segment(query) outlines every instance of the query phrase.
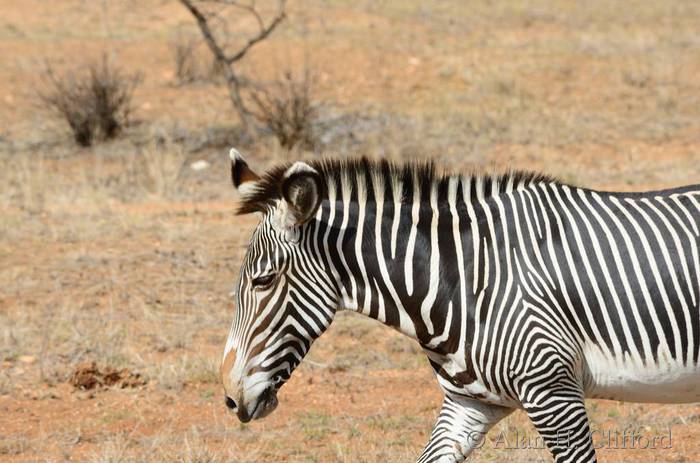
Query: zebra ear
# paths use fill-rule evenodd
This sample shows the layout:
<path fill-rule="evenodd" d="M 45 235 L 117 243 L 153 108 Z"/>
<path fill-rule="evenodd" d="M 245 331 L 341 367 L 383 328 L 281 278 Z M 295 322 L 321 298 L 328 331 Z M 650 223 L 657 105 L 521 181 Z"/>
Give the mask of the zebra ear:
<path fill-rule="evenodd" d="M 296 162 L 286 170 L 283 176 L 281 189 L 283 198 L 283 224 L 288 227 L 292 227 L 300 225 L 310 220 L 316 213 L 321 201 L 322 186 L 323 184 L 321 176 L 313 167 L 303 162 Z"/>
<path fill-rule="evenodd" d="M 229 156 L 232 162 L 231 167 L 231 174 L 233 185 L 241 194 L 245 195 L 254 190 L 255 186 L 260 178 L 257 174 L 250 169 L 247 163 L 239 151 L 234 148 L 230 148 Z"/>

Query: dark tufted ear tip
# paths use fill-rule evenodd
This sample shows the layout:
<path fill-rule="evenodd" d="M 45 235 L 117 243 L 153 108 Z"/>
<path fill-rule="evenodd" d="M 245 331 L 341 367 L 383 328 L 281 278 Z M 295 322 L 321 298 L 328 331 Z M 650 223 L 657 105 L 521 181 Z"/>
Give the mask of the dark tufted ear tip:
<path fill-rule="evenodd" d="M 238 150 L 232 147 L 229 152 L 229 156 L 231 160 L 231 175 L 233 186 L 244 194 L 251 189 L 260 178 L 257 174 L 250 169 L 244 158 Z"/>

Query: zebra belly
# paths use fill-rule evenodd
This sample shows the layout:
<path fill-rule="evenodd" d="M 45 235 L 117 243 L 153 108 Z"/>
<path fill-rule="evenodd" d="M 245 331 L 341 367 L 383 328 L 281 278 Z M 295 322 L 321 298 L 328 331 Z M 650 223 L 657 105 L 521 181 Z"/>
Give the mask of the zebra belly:
<path fill-rule="evenodd" d="M 700 365 L 683 365 L 673 359 L 663 360 L 651 365 L 639 365 L 633 362 L 628 358 L 621 360 L 607 357 L 596 347 L 585 350 L 584 354 L 586 363 L 585 373 L 586 391 L 586 397 L 608 399 L 633 402 L 678 403 L 700 402 Z"/>

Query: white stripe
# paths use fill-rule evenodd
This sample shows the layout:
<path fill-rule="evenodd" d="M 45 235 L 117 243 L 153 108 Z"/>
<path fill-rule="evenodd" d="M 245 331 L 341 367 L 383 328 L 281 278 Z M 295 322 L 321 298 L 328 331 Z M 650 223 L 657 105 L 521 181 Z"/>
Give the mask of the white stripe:
<path fill-rule="evenodd" d="M 429 285 L 428 291 L 422 302 L 420 312 L 429 334 L 433 334 L 434 329 L 431 318 L 431 312 L 436 299 L 438 290 L 440 277 L 439 272 L 440 255 L 438 243 L 438 231 L 439 211 L 437 201 L 437 185 L 435 182 L 431 185 L 430 196 L 430 201 L 432 217 L 430 232 L 431 250 L 430 254 Z"/>
<path fill-rule="evenodd" d="M 341 281 L 341 292 L 343 299 L 342 307 L 346 309 L 356 310 L 358 305 L 357 296 L 357 288 L 355 280 L 345 258 L 345 253 L 343 247 L 343 241 L 349 218 L 349 213 L 352 190 L 352 184 L 348 176 L 347 171 L 341 175 L 341 189 L 343 205 L 342 208 L 343 216 L 337 241 L 336 246 L 345 270 L 349 277 L 352 289 L 352 295 L 349 296 Z"/>
<path fill-rule="evenodd" d="M 355 257 L 358 265 L 358 269 L 362 277 L 364 290 L 364 302 L 360 314 L 369 315 L 371 305 L 372 293 L 366 268 L 364 263 L 362 247 L 367 205 L 367 189 L 366 178 L 360 173 L 356 178 L 358 215 L 356 226 L 356 232 L 354 244 L 355 246 Z M 357 303 L 359 307 L 359 299 Z"/>
<path fill-rule="evenodd" d="M 470 224 L 473 249 L 473 265 L 473 279 L 472 294 L 475 295 L 478 285 L 479 277 L 480 241 L 478 231 L 478 224 L 472 202 L 471 193 L 471 177 L 462 177 L 462 191 L 463 201 L 466 206 Z"/>
<path fill-rule="evenodd" d="M 412 217 L 412 222 L 408 240 L 404 264 L 404 273 L 407 292 L 409 296 L 413 294 L 413 257 L 415 248 L 417 229 L 417 225 L 419 220 L 420 204 L 420 189 L 419 180 L 414 173 L 413 188 Z"/>
<path fill-rule="evenodd" d="M 392 185 L 393 198 L 394 212 L 392 224 L 391 239 L 391 258 L 395 259 L 396 254 L 397 238 L 400 221 L 400 217 L 402 206 L 403 185 L 399 178 L 393 178 Z"/>
<path fill-rule="evenodd" d="M 459 183 L 459 179 L 454 177 L 449 179 L 448 190 L 448 201 L 450 212 L 452 216 L 453 230 L 459 278 L 460 292 L 460 333 L 458 341 L 458 348 L 454 355 L 457 360 L 462 363 L 458 366 L 462 371 L 466 370 L 466 362 L 465 349 L 466 345 L 467 305 L 466 297 L 467 293 L 466 289 L 465 260 L 461 238 L 459 213 L 456 206 L 457 198 L 457 190 Z M 452 320 L 452 302 L 450 300 L 445 328 L 443 336 L 448 335 Z"/>

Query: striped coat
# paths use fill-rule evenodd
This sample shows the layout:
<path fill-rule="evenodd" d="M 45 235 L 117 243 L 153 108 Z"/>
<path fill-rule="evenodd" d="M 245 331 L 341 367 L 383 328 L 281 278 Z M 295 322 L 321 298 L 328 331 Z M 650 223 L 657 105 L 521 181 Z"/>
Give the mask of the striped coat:
<path fill-rule="evenodd" d="M 584 402 L 586 397 L 648 402 L 688 402 L 700 400 L 700 369 L 697 364 L 700 342 L 700 259 L 698 251 L 700 212 L 700 186 L 650 193 L 604 193 L 566 185 L 541 175 L 517 172 L 495 176 L 438 174 L 432 165 L 400 165 L 365 160 L 301 162 L 278 167 L 258 177 L 236 151 L 232 149 L 232 182 L 244 194 L 239 213 L 261 213 L 261 221 L 255 232 L 241 270 L 234 319 L 221 366 L 228 404 L 242 421 L 263 417 L 277 407 L 276 393 L 302 359 L 313 341 L 325 331 L 337 310 L 354 310 L 389 325 L 420 343 L 446 396 L 429 443 L 418 461 L 461 461 L 478 445 L 490 427 L 515 409 L 525 410 L 557 461 L 593 461 L 595 457 Z"/>

